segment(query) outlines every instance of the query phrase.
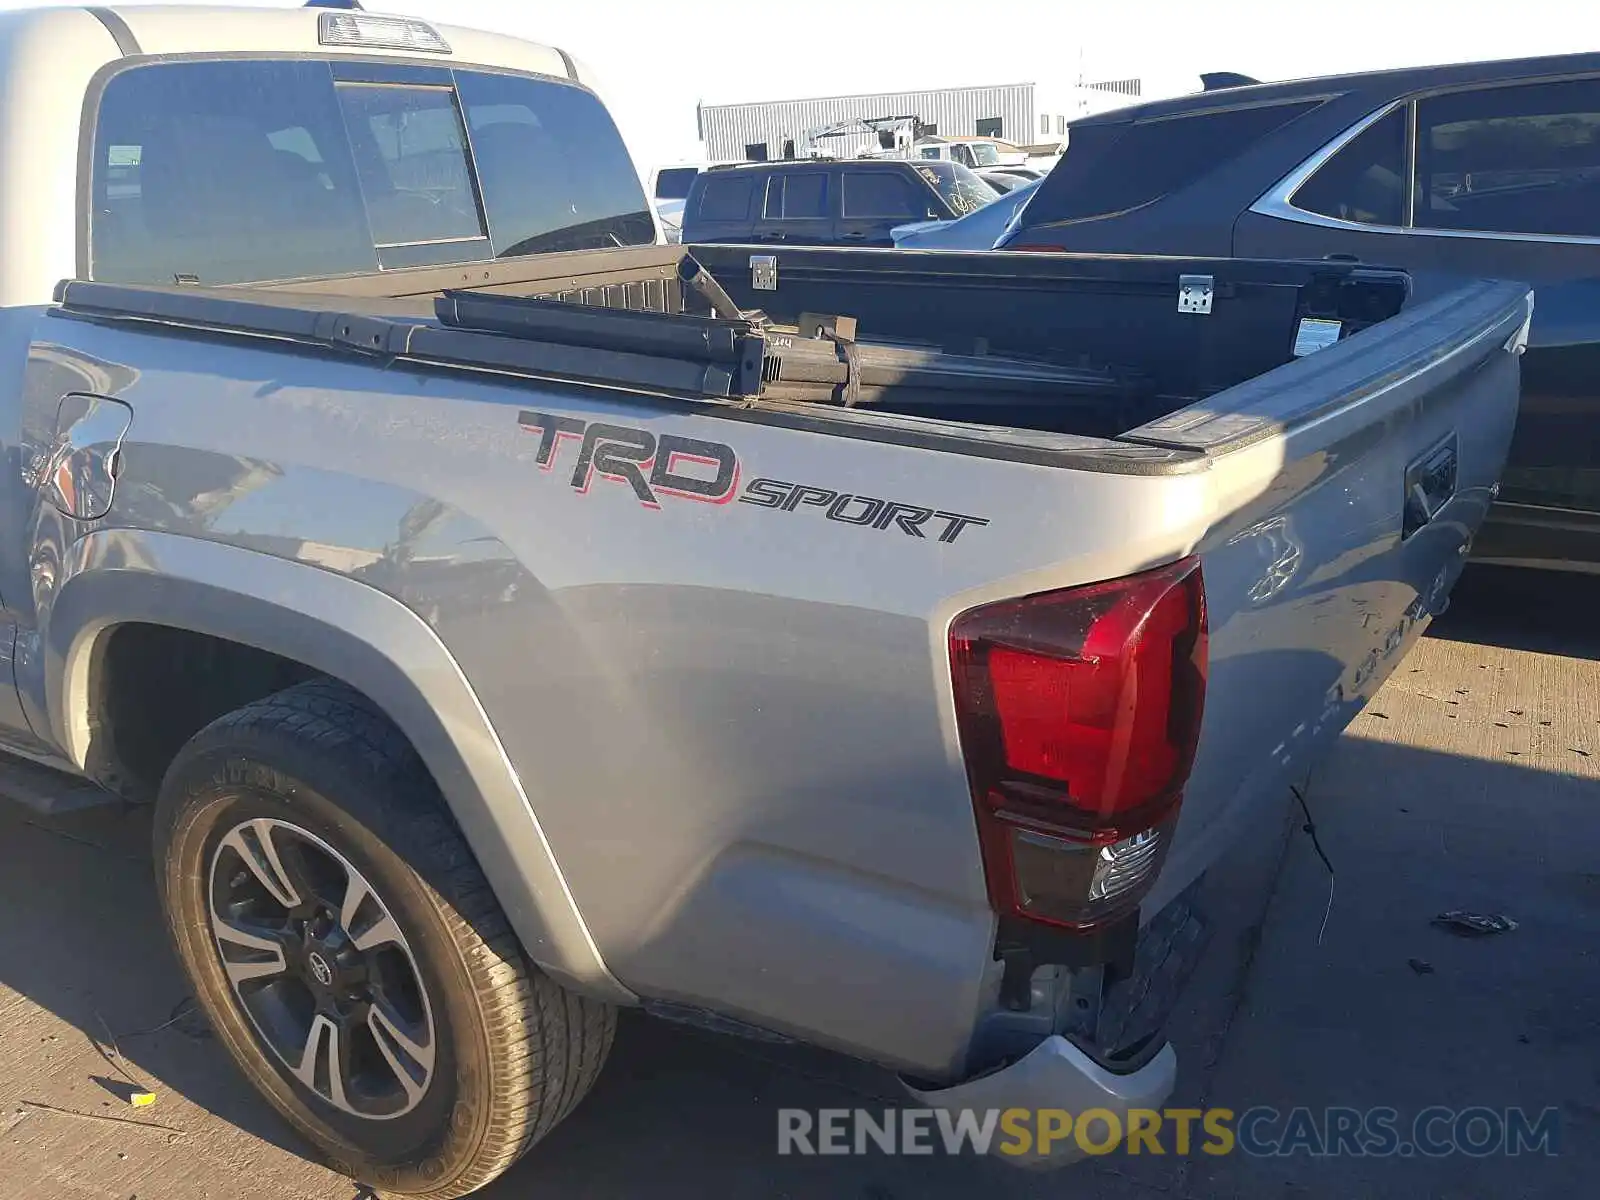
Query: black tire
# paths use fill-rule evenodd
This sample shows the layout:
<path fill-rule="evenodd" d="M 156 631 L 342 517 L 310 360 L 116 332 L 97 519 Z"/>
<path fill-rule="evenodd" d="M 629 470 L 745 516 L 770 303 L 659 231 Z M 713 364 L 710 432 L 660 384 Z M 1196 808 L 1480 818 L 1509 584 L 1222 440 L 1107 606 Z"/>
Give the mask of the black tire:
<path fill-rule="evenodd" d="M 156 810 L 154 840 L 158 886 L 176 951 L 219 1038 L 247 1078 L 339 1172 L 388 1194 L 437 1200 L 466 1195 L 497 1177 L 570 1112 L 595 1082 L 614 1038 L 615 1009 L 566 990 L 530 965 L 424 766 L 399 731 L 363 697 L 338 683 L 313 680 L 228 714 L 201 731 L 179 752 L 164 780 Z M 424 1076 L 410 1108 L 379 1119 L 342 1107 L 297 1077 L 268 1042 L 252 1007 L 264 993 L 231 981 L 214 915 L 219 888 L 257 885 L 227 857 L 264 827 L 273 842 L 291 842 L 305 888 L 283 890 L 293 898 L 312 891 L 307 856 L 327 880 L 329 860 L 369 887 L 373 900 L 403 934 L 403 955 L 391 944 L 384 971 L 412 972 L 427 1023 L 427 1066 L 406 1065 Z M 323 1047 L 313 1017 L 307 1054 L 313 1083 L 324 1089 L 342 1042 L 331 1034 Z M 312 982 L 304 956 L 295 979 L 273 965 L 265 982 L 293 999 Z M 347 1016 L 345 1054 L 363 1035 L 359 1017 Z M 362 1069 L 382 1074 L 368 1045 Z M 355 1006 L 360 983 L 337 1001 Z"/>

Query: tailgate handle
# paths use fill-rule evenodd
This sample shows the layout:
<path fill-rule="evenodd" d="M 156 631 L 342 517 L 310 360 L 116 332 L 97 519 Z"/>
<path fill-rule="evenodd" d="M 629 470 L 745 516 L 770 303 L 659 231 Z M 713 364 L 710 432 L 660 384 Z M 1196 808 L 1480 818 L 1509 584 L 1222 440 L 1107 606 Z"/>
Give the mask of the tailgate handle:
<path fill-rule="evenodd" d="M 1403 526 L 1402 539 L 1407 538 L 1432 521 L 1455 494 L 1458 480 L 1458 456 L 1456 435 L 1453 431 L 1447 437 L 1413 460 L 1406 470 Z"/>

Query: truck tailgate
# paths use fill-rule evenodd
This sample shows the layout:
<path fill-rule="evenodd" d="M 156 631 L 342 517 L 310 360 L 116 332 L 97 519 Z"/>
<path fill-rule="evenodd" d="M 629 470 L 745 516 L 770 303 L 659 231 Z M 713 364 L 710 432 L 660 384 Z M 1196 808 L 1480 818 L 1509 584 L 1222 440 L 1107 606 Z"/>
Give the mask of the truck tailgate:
<path fill-rule="evenodd" d="M 1161 445 L 1203 450 L 1211 458 L 1216 517 L 1201 547 L 1211 634 L 1211 667 L 1200 749 L 1185 797 L 1176 845 L 1147 913 L 1189 881 L 1266 801 L 1280 798 L 1371 696 L 1445 604 L 1499 484 L 1517 414 L 1520 356 L 1533 301 L 1524 285 L 1482 282 L 1417 308 L 1314 356 L 1291 385 L 1292 365 L 1259 377 L 1217 398 L 1147 425 L 1130 436 Z"/>

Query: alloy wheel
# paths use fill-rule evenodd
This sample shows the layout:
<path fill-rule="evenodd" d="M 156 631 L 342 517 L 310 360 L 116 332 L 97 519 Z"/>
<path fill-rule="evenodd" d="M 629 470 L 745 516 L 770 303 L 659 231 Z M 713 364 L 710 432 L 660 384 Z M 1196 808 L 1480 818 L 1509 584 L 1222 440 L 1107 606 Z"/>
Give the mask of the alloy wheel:
<path fill-rule="evenodd" d="M 208 906 L 216 949 L 235 998 L 262 1040 L 291 1076 L 339 1111 L 362 1118 L 384 1121 L 407 1114 L 423 1099 L 434 1077 L 436 1037 L 432 1010 L 424 982 L 403 930 L 375 888 L 344 856 L 316 834 L 280 819 L 260 817 L 240 822 L 222 836 L 212 856 L 208 884 Z"/>

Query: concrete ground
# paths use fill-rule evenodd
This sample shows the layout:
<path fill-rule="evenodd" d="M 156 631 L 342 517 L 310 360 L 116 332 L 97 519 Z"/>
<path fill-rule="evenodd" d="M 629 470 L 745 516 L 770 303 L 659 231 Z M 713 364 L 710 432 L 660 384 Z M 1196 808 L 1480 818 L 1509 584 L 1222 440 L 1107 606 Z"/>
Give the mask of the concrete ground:
<path fill-rule="evenodd" d="M 969 1159 L 777 1158 L 776 1108 L 879 1106 L 895 1095 L 879 1072 L 823 1054 L 725 1040 L 633 1019 L 623 1021 L 616 1051 L 594 1095 L 485 1197 L 512 1200 L 703 1196 L 903 1200 L 982 1195 L 1008 1200 L 1036 1197 L 1563 1198 L 1591 1191 L 1600 1165 L 1600 615 L 1600 581 L 1472 569 L 1455 602 L 1313 779 L 1308 799 L 1337 878 L 1330 912 L 1328 875 L 1296 818 L 1242 848 L 1214 894 L 1215 950 L 1191 987 L 1174 1035 L 1182 1059 L 1178 1104 L 1391 1107 L 1408 1116 L 1428 1106 L 1557 1109 L 1560 1154 L 1515 1157 L 1114 1157 L 1040 1177 Z M 145 814 L 104 808 L 42 816 L 36 804 L 0 803 L 0 1193 L 37 1200 L 87 1196 L 112 1200 L 354 1200 L 355 1186 L 301 1159 L 294 1137 L 244 1087 L 187 1003 L 152 897 Z M 1429 925 L 1441 910 L 1508 913 L 1520 926 L 1499 937 L 1461 939 Z M 132 1109 L 121 1099 L 129 1077 L 159 1093 L 155 1107 Z"/>

